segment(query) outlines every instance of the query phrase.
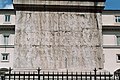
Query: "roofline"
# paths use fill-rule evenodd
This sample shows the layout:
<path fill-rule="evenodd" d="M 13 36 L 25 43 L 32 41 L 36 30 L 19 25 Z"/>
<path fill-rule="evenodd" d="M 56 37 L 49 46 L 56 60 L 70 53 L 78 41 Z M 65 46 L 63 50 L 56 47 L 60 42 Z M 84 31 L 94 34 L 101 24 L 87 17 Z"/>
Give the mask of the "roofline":
<path fill-rule="evenodd" d="M 106 0 L 60 0 L 63 1 L 83 1 L 96 2 L 106 2 Z M 58 0 L 51 0 L 54 1 L 60 1 Z M 14 1 L 13 2 L 14 4 Z"/>
<path fill-rule="evenodd" d="M 103 9 L 102 14 L 108 15 L 113 14 L 115 15 L 116 14 L 120 14 L 120 10 L 104 10 Z"/>
<path fill-rule="evenodd" d="M 16 11 L 44 11 L 59 12 L 89 12 L 93 13 L 91 12 L 98 13 L 102 13 L 102 11 L 104 7 L 105 6 L 88 6 L 84 5 L 86 6 L 80 5 L 81 6 L 77 5 L 47 5 L 39 4 L 41 5 L 29 4 L 13 4 L 15 8 Z"/>
<path fill-rule="evenodd" d="M 120 26 L 118 25 L 119 26 L 109 25 L 102 25 L 102 29 L 103 31 L 106 30 L 120 30 Z"/>
<path fill-rule="evenodd" d="M 102 10 L 105 11 L 120 11 L 120 9 L 118 10 L 119 9 L 114 10 L 112 9 L 108 9 L 106 10 Z"/>
<path fill-rule="evenodd" d="M 13 9 L 0 9 L 0 11 L 16 11 Z"/>

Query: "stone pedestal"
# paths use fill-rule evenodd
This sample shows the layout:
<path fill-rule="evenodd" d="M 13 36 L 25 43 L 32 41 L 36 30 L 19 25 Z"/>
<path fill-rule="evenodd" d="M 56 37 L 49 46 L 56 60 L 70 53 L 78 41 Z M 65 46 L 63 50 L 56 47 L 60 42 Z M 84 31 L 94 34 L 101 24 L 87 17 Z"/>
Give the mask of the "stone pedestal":
<path fill-rule="evenodd" d="M 16 12 L 16 20 L 15 35 L 16 33 L 15 42 L 15 51 L 14 68 L 34 68 L 41 67 L 41 69 L 46 70 L 64 70 L 69 69 L 67 70 L 71 71 L 93 70 L 95 68 L 103 68 L 103 64 L 102 43 L 102 29 L 101 12 L 104 6 L 104 1 L 100 0 L 96 1 L 92 0 L 91 1 L 87 0 L 72 1 L 46 0 L 14 0 L 14 5 Z"/>

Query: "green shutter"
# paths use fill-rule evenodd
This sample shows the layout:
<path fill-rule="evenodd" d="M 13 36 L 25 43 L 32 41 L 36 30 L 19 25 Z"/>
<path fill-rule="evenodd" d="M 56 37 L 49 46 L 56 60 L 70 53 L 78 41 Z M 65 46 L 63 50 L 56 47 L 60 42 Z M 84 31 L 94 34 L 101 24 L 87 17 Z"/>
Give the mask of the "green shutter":
<path fill-rule="evenodd" d="M 117 36 L 117 45 L 120 45 L 120 36 Z"/>
<path fill-rule="evenodd" d="M 5 22 L 7 22 L 7 15 L 5 15 Z"/>
<path fill-rule="evenodd" d="M 8 15 L 8 22 L 10 22 L 10 15 Z"/>
<path fill-rule="evenodd" d="M 10 22 L 10 15 L 5 15 L 5 22 Z"/>

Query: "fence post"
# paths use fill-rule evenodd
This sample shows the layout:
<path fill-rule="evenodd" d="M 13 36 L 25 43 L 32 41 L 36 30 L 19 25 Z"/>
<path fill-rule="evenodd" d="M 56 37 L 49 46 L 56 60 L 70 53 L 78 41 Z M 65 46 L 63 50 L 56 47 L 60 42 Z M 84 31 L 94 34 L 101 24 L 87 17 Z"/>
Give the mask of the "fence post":
<path fill-rule="evenodd" d="M 68 74 L 69 74 L 67 69 L 67 80 L 68 80 Z"/>
<path fill-rule="evenodd" d="M 5 76 L 3 74 L 1 77 L 1 80 L 5 80 Z"/>
<path fill-rule="evenodd" d="M 76 80 L 78 80 L 78 75 L 76 71 Z"/>
<path fill-rule="evenodd" d="M 52 80 L 54 80 L 54 71 L 53 74 Z"/>
<path fill-rule="evenodd" d="M 40 80 L 40 70 L 41 70 L 38 66 L 38 80 Z"/>
<path fill-rule="evenodd" d="M 10 66 L 9 71 L 9 80 L 10 80 L 11 72 L 12 70 Z"/>
<path fill-rule="evenodd" d="M 5 76 L 5 74 L 0 74 L 1 80 L 4 80 Z"/>
<path fill-rule="evenodd" d="M 95 67 L 94 74 L 95 72 L 94 76 L 94 80 L 96 80 L 96 75 L 97 69 Z"/>
<path fill-rule="evenodd" d="M 49 70 L 48 72 L 48 80 L 49 80 Z"/>

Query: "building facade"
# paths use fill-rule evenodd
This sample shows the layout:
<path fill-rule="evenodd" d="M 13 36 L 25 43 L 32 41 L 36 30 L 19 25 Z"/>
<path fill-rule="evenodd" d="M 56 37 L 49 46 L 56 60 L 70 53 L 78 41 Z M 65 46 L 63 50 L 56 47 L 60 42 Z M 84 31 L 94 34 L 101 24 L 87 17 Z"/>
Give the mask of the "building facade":
<path fill-rule="evenodd" d="M 94 70 L 95 68 L 99 69 L 103 68 L 103 63 L 102 42 L 102 26 L 101 13 L 104 7 L 104 4 L 105 0 L 91 0 L 67 1 L 60 0 L 62 1 L 56 0 L 57 1 L 51 0 L 13 0 L 15 11 L 16 9 L 16 16 L 15 41 L 14 68 L 36 68 L 40 67 L 43 70 L 64 70 L 75 71 L 90 70 Z"/>
<path fill-rule="evenodd" d="M 13 9 L 1 9 L 0 12 L 0 68 L 6 68 L 13 67 L 13 61 L 14 57 L 13 59 L 14 53 L 14 43 L 15 29 L 15 14 Z"/>
<path fill-rule="evenodd" d="M 106 10 L 104 11 L 103 11 L 102 15 L 103 31 L 103 48 L 104 58 L 105 56 L 104 61 L 104 69 L 113 73 L 114 71 L 115 73 L 115 71 L 120 69 L 120 10 Z"/>

